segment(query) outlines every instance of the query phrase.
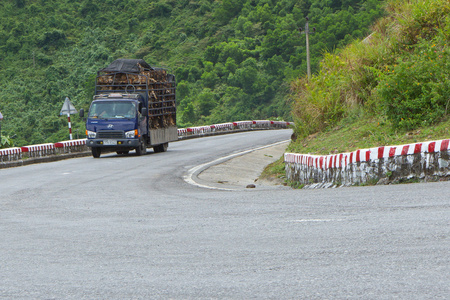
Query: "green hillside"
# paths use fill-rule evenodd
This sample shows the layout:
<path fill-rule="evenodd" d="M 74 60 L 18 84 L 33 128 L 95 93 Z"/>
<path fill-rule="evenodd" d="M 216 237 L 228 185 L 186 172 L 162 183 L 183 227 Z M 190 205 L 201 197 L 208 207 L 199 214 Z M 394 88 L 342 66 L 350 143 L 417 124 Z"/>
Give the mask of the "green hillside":
<path fill-rule="evenodd" d="M 306 74 L 305 36 L 299 34 L 298 27 L 304 27 L 306 15 L 310 17 L 310 27 L 316 27 L 316 34 L 310 37 L 313 72 L 318 72 L 318 65 L 324 53 L 345 45 L 368 34 L 370 25 L 383 14 L 382 1 L 370 0 L 365 1 L 351 0 L 332 1 L 314 0 L 234 0 L 212 1 L 207 0 L 157 1 L 127 0 L 2 0 L 0 4 L 0 110 L 4 116 L 2 123 L 2 135 L 11 138 L 16 146 L 58 141 L 68 139 L 67 119 L 58 114 L 66 96 L 70 97 L 76 108 L 87 109 L 93 93 L 96 71 L 118 58 L 144 58 L 150 65 L 169 68 L 177 76 L 178 122 L 180 127 L 238 120 L 276 118 L 290 119 L 289 82 Z M 84 125 L 78 116 L 72 116 L 74 137 L 84 137 Z"/>
<path fill-rule="evenodd" d="M 334 52 L 325 54 L 318 71 L 310 80 L 300 78 L 292 82 L 293 112 L 295 116 L 297 141 L 290 145 L 290 151 L 304 153 L 325 154 L 342 152 L 383 145 L 408 143 L 427 140 L 449 138 L 450 121 L 448 117 L 450 112 L 450 4 L 447 0 L 420 0 L 409 1 L 389 0 L 386 5 L 387 16 L 378 20 L 372 28 L 372 34 L 366 39 L 354 42 L 346 47 Z"/>

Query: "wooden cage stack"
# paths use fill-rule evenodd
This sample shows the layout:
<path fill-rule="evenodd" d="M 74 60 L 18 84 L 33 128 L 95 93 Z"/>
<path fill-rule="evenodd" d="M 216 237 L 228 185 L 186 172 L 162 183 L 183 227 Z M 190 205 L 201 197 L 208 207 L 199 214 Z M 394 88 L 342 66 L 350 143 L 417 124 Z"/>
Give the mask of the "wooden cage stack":
<path fill-rule="evenodd" d="M 162 128 L 176 125 L 176 99 L 175 97 L 176 83 L 173 75 L 167 74 L 167 70 L 158 68 L 148 69 L 139 65 L 140 73 L 118 72 L 111 72 L 99 71 L 96 83 L 96 94 L 111 92 L 126 93 L 141 93 L 147 91 L 149 119 L 150 128 Z"/>

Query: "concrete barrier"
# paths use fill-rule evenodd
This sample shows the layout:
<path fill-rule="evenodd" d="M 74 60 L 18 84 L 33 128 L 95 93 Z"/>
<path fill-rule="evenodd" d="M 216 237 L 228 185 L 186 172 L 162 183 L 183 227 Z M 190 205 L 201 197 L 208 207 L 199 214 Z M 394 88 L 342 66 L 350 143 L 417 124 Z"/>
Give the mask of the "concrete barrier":
<path fill-rule="evenodd" d="M 82 152 L 88 151 L 88 147 L 86 145 L 86 139 L 80 139 L 76 140 L 71 140 L 59 142 L 55 143 L 56 152 L 59 154 L 67 153 Z"/>
<path fill-rule="evenodd" d="M 292 122 L 278 121 L 262 120 L 257 121 L 243 121 L 223 123 L 211 125 L 178 129 L 178 135 L 180 140 L 183 139 L 200 137 L 212 135 L 216 135 L 239 132 L 246 131 L 256 130 L 273 129 L 284 129 L 288 128 L 293 124 Z"/>
<path fill-rule="evenodd" d="M 45 143 L 47 144 L 43 144 L 33 145 L 21 147 L 22 153 L 22 157 L 40 157 L 47 156 L 55 154 L 55 144 L 51 143 Z"/>
<path fill-rule="evenodd" d="M 450 152 L 449 139 L 396 146 L 387 146 L 358 150 L 354 152 L 320 156 L 291 153 L 284 153 L 286 175 L 287 179 L 292 182 L 304 185 L 311 188 L 317 188 L 343 186 L 371 184 L 382 184 L 406 182 L 415 180 L 422 181 L 450 180 Z"/>
<path fill-rule="evenodd" d="M 50 143 L 3 149 L 0 149 L 0 168 L 19 166 L 32 163 L 46 161 L 54 161 L 58 158 L 62 159 L 81 156 L 90 154 L 89 148 L 86 145 L 86 139 L 79 139 L 75 140 L 71 140 L 54 143 Z M 178 129 L 178 140 L 190 138 L 198 138 L 211 135 L 217 135 L 244 131 L 255 130 L 276 129 L 289 128 L 293 123 L 281 121 L 260 120 L 258 121 L 243 121 L 224 123 L 204 126 L 184 128 Z"/>
<path fill-rule="evenodd" d="M 22 148 L 18 147 L 14 147 L 12 148 L 0 149 L 0 162 L 4 163 L 21 159 L 22 157 Z"/>

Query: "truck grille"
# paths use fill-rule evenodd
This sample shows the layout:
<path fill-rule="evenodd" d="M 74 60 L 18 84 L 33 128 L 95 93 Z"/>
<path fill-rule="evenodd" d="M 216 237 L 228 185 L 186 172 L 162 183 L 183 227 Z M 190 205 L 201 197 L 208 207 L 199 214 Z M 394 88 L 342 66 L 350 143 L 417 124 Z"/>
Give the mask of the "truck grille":
<path fill-rule="evenodd" d="M 103 131 L 99 131 L 98 134 L 98 138 L 104 138 L 119 139 L 124 138 L 124 131 L 115 131 L 105 130 Z"/>

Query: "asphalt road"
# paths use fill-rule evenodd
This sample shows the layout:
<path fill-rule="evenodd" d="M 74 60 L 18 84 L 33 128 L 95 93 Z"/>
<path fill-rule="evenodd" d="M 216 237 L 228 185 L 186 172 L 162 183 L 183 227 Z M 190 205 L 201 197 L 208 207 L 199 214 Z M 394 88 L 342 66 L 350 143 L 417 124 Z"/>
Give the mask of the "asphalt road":
<path fill-rule="evenodd" d="M 315 190 L 293 190 L 287 187 L 262 186 L 252 189 L 222 190 L 203 188 L 187 183 L 184 179 L 198 167 L 222 157 L 287 139 L 291 135 L 289 130 L 253 132 L 205 138 L 172 143 L 168 152 L 155 154 L 151 150 L 143 157 L 108 155 L 95 159 L 88 157 L 0 170 L 0 299 L 282 299 L 448 299 L 450 295 L 449 235 L 450 231 L 450 182 Z"/>

